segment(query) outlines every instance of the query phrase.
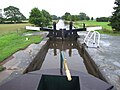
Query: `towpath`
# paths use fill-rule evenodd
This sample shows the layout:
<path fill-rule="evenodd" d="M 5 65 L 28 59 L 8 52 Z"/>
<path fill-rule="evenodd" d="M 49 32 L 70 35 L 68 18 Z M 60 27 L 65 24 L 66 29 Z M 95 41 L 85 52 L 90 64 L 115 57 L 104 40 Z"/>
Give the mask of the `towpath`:
<path fill-rule="evenodd" d="M 101 37 L 100 44 L 100 48 L 86 48 L 87 51 L 91 57 L 94 61 L 100 71 L 105 78 L 110 84 L 114 85 L 117 89 L 118 90 L 120 90 L 120 36 L 113 36 L 102 34 Z M 84 38 L 86 34 L 86 32 L 81 32 L 80 34 L 82 38 Z"/>

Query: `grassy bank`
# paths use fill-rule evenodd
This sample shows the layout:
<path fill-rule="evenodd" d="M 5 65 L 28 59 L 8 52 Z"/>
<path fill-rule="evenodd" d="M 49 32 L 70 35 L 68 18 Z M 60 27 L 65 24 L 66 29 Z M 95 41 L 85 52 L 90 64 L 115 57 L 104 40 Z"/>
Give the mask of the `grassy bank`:
<path fill-rule="evenodd" d="M 6 59 L 6 58 L 10 56 L 17 51 L 21 49 L 23 49 L 27 47 L 29 45 L 33 43 L 38 43 L 43 39 L 39 36 L 22 36 L 21 34 L 26 32 L 26 30 L 22 29 L 27 25 L 31 25 L 28 23 L 24 23 L 26 24 L 0 24 L 0 62 L 1 62 Z M 26 40 L 26 37 L 30 39 L 28 40 Z M 20 30 L 19 31 L 19 32 L 16 31 Z"/>
<path fill-rule="evenodd" d="M 82 24 L 85 23 L 86 27 L 91 27 L 98 26 L 102 26 L 104 28 L 102 29 L 112 30 L 112 29 L 109 25 L 108 26 L 109 22 L 102 22 L 90 21 L 77 21 L 77 23 L 76 21 L 74 25 L 77 27 L 82 27 Z"/>
<path fill-rule="evenodd" d="M 116 33 L 112 31 L 112 30 L 111 26 L 107 25 L 110 23 L 108 22 L 103 22 L 89 21 L 78 21 L 74 23 L 74 26 L 77 27 L 82 27 L 82 24 L 85 23 L 86 27 L 91 27 L 98 26 L 102 26 L 103 29 L 98 31 L 101 33 L 102 34 L 107 34 L 115 36 L 120 36 L 120 32 L 116 32 Z"/>
<path fill-rule="evenodd" d="M 40 36 L 27 36 L 28 39 L 29 37 L 29 40 L 27 40 L 26 41 L 26 36 L 22 36 L 17 34 L 18 33 L 8 33 L 10 34 L 0 35 L 0 62 L 4 60 L 4 59 L 8 57 L 17 51 L 21 49 L 23 49 L 32 43 L 36 43 L 40 42 L 41 39 Z"/>
<path fill-rule="evenodd" d="M 20 24 L 0 24 L 0 34 L 4 34 L 12 32 L 15 32 L 16 30 L 16 32 L 22 28 L 25 28 L 25 26 L 30 25 L 32 24 L 26 23 L 22 23 Z"/>

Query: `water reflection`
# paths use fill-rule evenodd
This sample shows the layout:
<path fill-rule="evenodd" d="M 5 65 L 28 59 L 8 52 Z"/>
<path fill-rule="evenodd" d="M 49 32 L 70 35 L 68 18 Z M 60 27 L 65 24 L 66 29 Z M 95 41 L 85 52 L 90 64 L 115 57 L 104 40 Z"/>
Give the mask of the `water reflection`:
<path fill-rule="evenodd" d="M 87 71 L 82 58 L 80 55 L 80 49 L 76 41 L 71 41 L 65 40 L 67 41 L 63 41 L 60 39 L 58 39 L 56 40 L 51 41 L 50 39 L 38 54 L 35 58 L 33 62 L 30 65 L 26 71 L 26 73 L 32 71 L 38 70 L 53 69 L 58 69 L 61 71 L 58 73 L 62 74 L 63 68 L 62 62 L 60 58 L 60 52 L 63 51 L 64 51 L 65 58 L 67 59 L 67 62 L 69 69 L 77 71 L 86 72 L 87 74 Z"/>
<path fill-rule="evenodd" d="M 77 49 L 78 45 L 76 42 L 77 41 L 67 41 L 63 40 L 65 41 L 59 40 L 55 41 L 49 41 L 50 45 L 49 44 L 49 49 L 53 49 L 54 51 L 54 56 L 58 55 L 57 54 L 57 49 L 60 51 L 66 51 L 64 52 L 68 51 L 69 53 L 70 58 L 72 54 L 72 49 Z"/>
<path fill-rule="evenodd" d="M 59 41 L 58 39 L 55 41 L 49 41 L 49 48 L 44 61 L 40 69 L 42 70 L 47 69 L 54 69 L 59 68 L 60 70 L 60 74 L 62 74 L 63 65 L 60 56 L 61 58 L 60 53 L 62 51 L 64 51 L 65 59 L 66 57 L 69 68 L 70 69 L 77 71 L 87 72 L 87 71 L 83 62 L 83 60 L 79 53 L 78 44 L 77 45 L 76 41 L 63 41 L 60 39 Z"/>

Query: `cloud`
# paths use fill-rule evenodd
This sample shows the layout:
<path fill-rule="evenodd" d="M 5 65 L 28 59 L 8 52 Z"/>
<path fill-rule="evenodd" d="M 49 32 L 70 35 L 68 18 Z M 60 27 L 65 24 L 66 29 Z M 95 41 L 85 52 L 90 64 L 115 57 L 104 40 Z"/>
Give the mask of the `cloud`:
<path fill-rule="evenodd" d="M 108 16 L 110 16 L 112 11 L 113 11 L 114 1 L 115 0 L 23 0 L 25 1 L 21 0 L 1 0 L 0 3 L 0 8 L 4 8 L 10 6 L 10 5 L 18 7 L 23 14 L 28 17 L 29 17 L 29 12 L 30 12 L 32 8 L 37 7 L 41 10 L 43 9 L 47 10 L 50 14 L 54 14 L 60 16 L 64 14 L 66 12 L 70 12 L 72 14 L 80 14 L 78 13 L 83 12 L 87 14 L 88 16 L 93 17 Z"/>

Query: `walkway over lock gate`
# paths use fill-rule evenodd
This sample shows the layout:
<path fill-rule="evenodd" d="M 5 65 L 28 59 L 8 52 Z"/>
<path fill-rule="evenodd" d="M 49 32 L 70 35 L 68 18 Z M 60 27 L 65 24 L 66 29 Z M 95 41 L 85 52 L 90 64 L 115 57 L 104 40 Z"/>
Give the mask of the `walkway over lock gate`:
<path fill-rule="evenodd" d="M 69 24 L 69 30 L 66 30 L 66 28 L 60 28 L 58 31 L 56 28 L 56 22 L 54 22 L 53 25 L 53 29 L 41 27 L 40 30 L 44 31 L 48 31 L 49 33 L 47 36 L 47 37 L 52 38 L 59 37 L 63 39 L 68 38 L 75 39 L 79 37 L 79 34 L 78 36 L 77 32 L 82 31 L 86 31 L 85 24 L 83 24 L 83 28 L 73 29 L 73 24 L 71 21 Z"/>

